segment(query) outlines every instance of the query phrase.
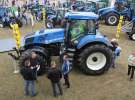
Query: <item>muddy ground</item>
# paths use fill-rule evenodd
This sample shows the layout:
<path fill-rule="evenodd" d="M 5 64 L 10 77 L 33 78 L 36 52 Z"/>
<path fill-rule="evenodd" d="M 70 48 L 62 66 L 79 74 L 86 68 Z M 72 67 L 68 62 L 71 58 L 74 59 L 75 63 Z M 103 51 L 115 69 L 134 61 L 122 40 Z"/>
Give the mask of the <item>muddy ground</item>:
<path fill-rule="evenodd" d="M 130 53 L 135 50 L 134 46 L 135 42 L 129 40 L 126 34 L 122 33 L 119 41 L 120 45 L 122 48 L 122 52 L 121 56 L 117 62 L 117 66 L 115 69 L 111 68 L 108 72 L 103 75 L 99 76 L 87 76 L 81 73 L 81 72 L 77 70 L 73 70 L 70 75 L 71 87 L 70 89 L 65 89 L 63 86 L 64 94 L 64 95 L 57 98 L 52 97 L 52 90 L 50 82 L 48 80 L 45 75 L 38 78 L 37 89 L 37 90 L 39 94 L 35 97 L 33 98 L 29 97 L 25 97 L 23 93 L 23 81 L 22 77 L 18 74 L 13 74 L 13 61 L 8 57 L 7 53 L 1 54 L 0 55 L 0 100 L 51 100 L 135 100 L 135 80 L 131 82 L 128 80 L 127 73 L 127 58 Z M 116 29 L 116 27 L 111 27 L 103 25 L 100 26 L 100 31 L 109 37 L 110 39 L 115 37 Z M 12 30 L 6 28 L 4 29 L 0 29 L 0 39 L 12 37 Z M 21 33 L 24 34 L 33 31 L 42 27 L 44 26 L 41 24 L 36 24 L 33 29 L 29 26 L 25 26 L 21 29 Z"/>

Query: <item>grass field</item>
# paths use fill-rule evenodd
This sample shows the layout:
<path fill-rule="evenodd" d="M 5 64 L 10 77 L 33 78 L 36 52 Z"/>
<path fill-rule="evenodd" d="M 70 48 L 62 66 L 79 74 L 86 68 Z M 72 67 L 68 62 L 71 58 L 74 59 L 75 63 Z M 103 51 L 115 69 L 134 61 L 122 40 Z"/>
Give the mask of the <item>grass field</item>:
<path fill-rule="evenodd" d="M 46 76 L 42 76 L 38 78 L 37 89 L 37 90 L 39 94 L 35 97 L 33 98 L 29 97 L 25 97 L 23 93 L 23 81 L 22 77 L 18 74 L 13 74 L 13 62 L 8 56 L 6 53 L 2 54 L 0 54 L 0 100 L 51 100 L 135 100 L 135 95 L 134 97 L 135 91 L 135 80 L 131 82 L 128 80 L 127 73 L 127 58 L 130 53 L 135 50 L 134 43 L 135 45 L 134 41 L 130 41 L 127 36 L 126 34 L 122 33 L 119 41 L 120 45 L 122 48 L 122 53 L 117 63 L 117 67 L 115 69 L 111 68 L 108 72 L 103 75 L 99 76 L 86 76 L 76 69 L 73 70 L 70 75 L 71 87 L 72 88 L 68 89 L 63 88 L 64 92 L 64 95 L 57 98 L 52 97 L 52 90 L 51 85 Z M 110 39 L 115 37 L 116 29 L 116 27 L 112 27 L 101 25 L 101 29 L 100 27 L 101 32 L 108 36 Z M 5 29 L 0 29 L 0 39 L 4 38 L 8 38 L 12 36 L 11 32 L 13 31 L 7 28 Z M 42 24 L 37 24 L 33 29 L 28 26 L 23 27 L 20 31 L 24 34 L 33 30 L 33 31 L 40 28 Z"/>

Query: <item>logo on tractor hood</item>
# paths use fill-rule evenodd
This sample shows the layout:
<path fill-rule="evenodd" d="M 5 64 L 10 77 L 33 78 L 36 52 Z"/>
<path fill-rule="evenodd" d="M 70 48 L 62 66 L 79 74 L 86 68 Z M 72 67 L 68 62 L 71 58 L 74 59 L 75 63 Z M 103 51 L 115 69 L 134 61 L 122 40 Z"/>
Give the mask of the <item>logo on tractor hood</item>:
<path fill-rule="evenodd" d="M 33 34 L 30 36 L 30 35 L 26 37 L 25 38 L 25 44 L 38 43 L 47 44 L 59 42 L 63 42 L 64 40 L 64 29 L 60 28 L 58 29 L 42 29 L 38 31 L 37 31 Z"/>

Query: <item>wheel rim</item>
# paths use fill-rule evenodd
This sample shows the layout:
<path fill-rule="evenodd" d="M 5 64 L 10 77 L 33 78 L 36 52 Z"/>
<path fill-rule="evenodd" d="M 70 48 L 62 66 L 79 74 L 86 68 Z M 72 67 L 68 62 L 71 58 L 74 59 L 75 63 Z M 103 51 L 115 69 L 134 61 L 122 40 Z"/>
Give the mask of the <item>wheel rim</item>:
<path fill-rule="evenodd" d="M 47 28 L 53 28 L 53 27 L 52 23 L 48 22 L 50 23 L 47 23 Z"/>
<path fill-rule="evenodd" d="M 135 34 L 133 34 L 132 37 L 133 40 L 135 40 Z"/>
<path fill-rule="evenodd" d="M 0 24 L 0 27 L 3 28 L 3 24 Z"/>
<path fill-rule="evenodd" d="M 107 60 L 106 61 L 106 57 L 103 53 L 97 52 L 95 53 L 93 53 L 89 55 L 86 61 L 86 63 L 89 69 L 94 70 L 98 70 L 102 69 L 105 65 Z"/>
<path fill-rule="evenodd" d="M 109 24 L 113 25 L 114 24 L 118 21 L 117 20 L 116 16 L 110 16 L 108 20 Z"/>

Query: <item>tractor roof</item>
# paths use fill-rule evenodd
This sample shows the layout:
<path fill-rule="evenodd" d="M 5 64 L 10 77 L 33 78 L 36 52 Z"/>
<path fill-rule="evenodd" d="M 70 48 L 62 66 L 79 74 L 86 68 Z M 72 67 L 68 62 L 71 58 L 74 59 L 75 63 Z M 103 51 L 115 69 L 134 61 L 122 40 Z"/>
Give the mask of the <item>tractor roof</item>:
<path fill-rule="evenodd" d="M 98 15 L 92 12 L 69 12 L 65 14 L 65 18 L 70 19 L 74 19 L 87 20 L 96 20 L 100 17 Z"/>

